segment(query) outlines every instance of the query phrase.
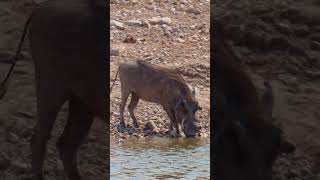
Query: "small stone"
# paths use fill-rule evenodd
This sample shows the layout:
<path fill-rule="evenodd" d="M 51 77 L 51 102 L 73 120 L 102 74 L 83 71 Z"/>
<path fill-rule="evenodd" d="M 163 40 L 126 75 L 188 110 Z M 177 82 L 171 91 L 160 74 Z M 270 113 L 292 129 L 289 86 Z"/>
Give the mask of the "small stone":
<path fill-rule="evenodd" d="M 176 39 L 181 43 L 182 43 L 186 41 L 181 38 Z"/>
<path fill-rule="evenodd" d="M 187 13 L 191 13 L 197 15 L 201 13 L 201 11 L 197 9 L 191 7 L 187 9 L 186 10 Z"/>
<path fill-rule="evenodd" d="M 110 26 L 113 26 L 121 30 L 125 29 L 124 28 L 124 27 L 123 23 L 120 22 L 115 20 L 111 20 L 110 22 Z"/>
<path fill-rule="evenodd" d="M 146 20 L 144 21 L 142 21 L 142 26 L 147 27 L 149 30 L 151 27 L 150 23 Z"/>
<path fill-rule="evenodd" d="M 10 131 L 7 135 L 7 139 L 8 141 L 13 143 L 18 142 L 19 142 L 19 137 L 15 134 L 11 132 Z"/>
<path fill-rule="evenodd" d="M 181 3 L 184 4 L 188 4 L 188 1 L 186 0 L 181 0 Z"/>
<path fill-rule="evenodd" d="M 113 56 L 119 56 L 120 52 L 119 49 L 111 48 L 110 51 L 110 55 Z"/>
<path fill-rule="evenodd" d="M 319 79 L 320 77 L 320 72 L 307 70 L 306 72 L 305 72 L 307 77 L 311 79 Z"/>
<path fill-rule="evenodd" d="M 127 20 L 129 21 L 125 21 L 125 24 L 129 26 L 141 26 L 144 24 L 139 20 Z"/>
<path fill-rule="evenodd" d="M 122 139 L 118 139 L 118 143 L 120 144 L 124 143 L 124 140 Z"/>
<path fill-rule="evenodd" d="M 146 123 L 145 126 L 144 130 L 149 130 L 154 133 L 158 132 L 158 129 L 156 125 L 153 121 L 150 121 Z"/>
<path fill-rule="evenodd" d="M 15 172 L 22 173 L 24 173 L 28 171 L 28 165 L 26 163 L 16 160 L 15 160 L 11 162 L 11 165 Z"/>
<path fill-rule="evenodd" d="M 320 51 L 320 43 L 317 41 L 312 41 L 310 46 L 312 50 L 316 51 Z"/>
<path fill-rule="evenodd" d="M 190 27 L 193 31 L 197 26 L 196 25 L 191 25 Z"/>
<path fill-rule="evenodd" d="M 172 22 L 171 18 L 167 17 L 161 17 L 163 18 L 159 17 L 154 17 L 148 20 L 150 24 L 155 25 L 164 25 L 162 24 L 170 25 Z"/>
<path fill-rule="evenodd" d="M 280 23 L 276 24 L 276 25 L 278 29 L 281 33 L 286 33 L 284 34 L 290 33 L 292 28 L 288 25 L 290 24 L 281 23 Z"/>
<path fill-rule="evenodd" d="M 131 35 L 127 35 L 125 39 L 122 41 L 125 43 L 135 43 L 138 41 Z"/>

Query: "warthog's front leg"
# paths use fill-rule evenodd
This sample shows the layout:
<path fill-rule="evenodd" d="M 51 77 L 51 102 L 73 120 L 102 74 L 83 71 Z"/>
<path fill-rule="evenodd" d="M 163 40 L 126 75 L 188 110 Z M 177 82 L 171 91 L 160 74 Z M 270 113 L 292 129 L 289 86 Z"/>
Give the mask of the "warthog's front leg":
<path fill-rule="evenodd" d="M 130 92 L 126 90 L 124 89 L 126 88 L 121 88 L 121 97 L 120 112 L 120 126 L 121 128 L 125 128 L 124 113 L 125 107 L 128 97 L 130 94 Z"/>
<path fill-rule="evenodd" d="M 180 132 L 178 127 L 178 123 L 174 115 L 174 111 L 169 109 L 167 109 L 169 110 L 165 109 L 166 113 L 167 113 L 170 120 L 169 128 L 169 132 L 170 134 L 173 133 L 174 129 L 175 126 L 176 132 L 179 136 L 180 134 Z"/>
<path fill-rule="evenodd" d="M 128 104 L 128 109 L 131 117 L 133 121 L 133 124 L 135 128 L 139 128 L 139 124 L 134 114 L 134 110 L 137 105 L 139 101 L 139 97 L 134 93 L 131 93 L 131 101 L 129 105 Z"/>

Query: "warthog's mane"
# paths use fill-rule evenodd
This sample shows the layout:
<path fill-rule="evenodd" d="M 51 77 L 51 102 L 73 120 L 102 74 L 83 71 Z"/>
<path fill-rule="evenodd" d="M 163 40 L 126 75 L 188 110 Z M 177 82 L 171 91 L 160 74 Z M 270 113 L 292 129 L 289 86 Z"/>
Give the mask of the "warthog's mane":
<path fill-rule="evenodd" d="M 253 83 L 245 71 L 245 67 L 241 64 L 241 60 L 235 54 L 231 48 L 225 41 L 222 34 L 217 33 L 214 39 L 216 44 L 214 52 L 215 56 L 214 63 L 214 72 L 216 75 L 215 79 L 218 79 L 214 82 L 220 81 L 218 83 L 223 86 L 223 92 L 229 101 L 230 99 L 229 103 L 236 103 L 239 110 L 246 118 L 247 124 L 257 127 L 266 127 L 270 125 L 270 121 L 265 121 L 262 116 L 261 102 L 258 96 L 257 90 Z"/>
<path fill-rule="evenodd" d="M 170 68 L 167 68 L 159 65 L 155 65 L 139 60 L 137 60 L 138 64 L 143 67 L 148 69 L 158 74 L 159 74 L 163 75 L 160 77 L 164 77 L 175 83 L 175 85 L 177 85 L 181 91 L 182 94 L 186 97 L 188 101 L 194 101 L 192 97 L 192 95 L 190 89 L 185 80 L 180 74 L 178 70 Z"/>

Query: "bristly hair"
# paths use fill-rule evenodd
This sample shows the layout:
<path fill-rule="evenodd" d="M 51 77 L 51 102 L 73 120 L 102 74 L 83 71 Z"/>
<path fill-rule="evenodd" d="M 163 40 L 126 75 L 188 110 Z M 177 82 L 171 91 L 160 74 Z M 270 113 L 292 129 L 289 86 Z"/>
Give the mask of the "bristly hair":
<path fill-rule="evenodd" d="M 261 103 L 258 96 L 257 91 L 252 81 L 244 70 L 243 71 L 244 67 L 241 63 L 241 59 L 238 59 L 234 54 L 229 44 L 226 43 L 225 35 L 221 29 L 217 28 L 214 35 L 213 41 L 217 44 L 214 49 L 214 59 L 213 57 L 214 64 L 213 70 L 215 75 L 214 79 L 214 83 L 216 87 L 221 88 L 221 85 L 223 89 L 221 89 L 229 101 L 228 103 L 236 103 L 238 107 L 238 110 L 242 112 L 246 116 L 246 120 L 248 124 L 253 126 L 260 127 L 266 126 L 269 122 L 260 117 L 262 117 Z"/>
<path fill-rule="evenodd" d="M 179 86 L 182 91 L 181 93 L 186 96 L 187 100 L 189 101 L 193 101 L 192 95 L 188 85 L 184 78 L 180 75 L 179 71 L 175 69 L 167 68 L 162 66 L 156 65 L 151 64 L 141 60 L 137 60 L 137 63 L 141 66 L 146 68 L 156 73 L 163 74 L 164 77 L 168 78 L 173 81 Z"/>

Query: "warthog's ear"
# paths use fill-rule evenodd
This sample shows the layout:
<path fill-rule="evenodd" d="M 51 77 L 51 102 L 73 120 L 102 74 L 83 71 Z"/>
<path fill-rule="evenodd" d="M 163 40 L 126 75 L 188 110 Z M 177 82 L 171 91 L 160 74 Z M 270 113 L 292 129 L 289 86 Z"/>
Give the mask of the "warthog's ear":
<path fill-rule="evenodd" d="M 175 106 L 176 111 L 177 110 L 181 108 L 185 110 L 187 109 L 187 105 L 186 100 L 182 99 L 178 100 L 178 101 Z"/>
<path fill-rule="evenodd" d="M 265 120 L 272 120 L 272 115 L 274 103 L 274 97 L 272 88 L 269 82 L 265 80 L 264 85 L 266 89 L 264 93 L 261 98 L 262 108 L 263 116 Z"/>

